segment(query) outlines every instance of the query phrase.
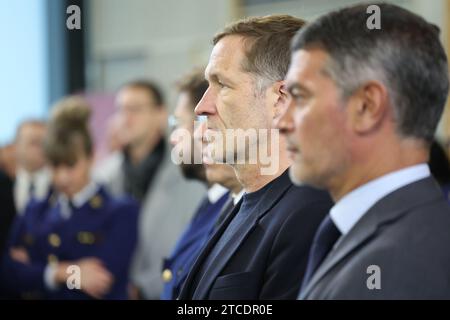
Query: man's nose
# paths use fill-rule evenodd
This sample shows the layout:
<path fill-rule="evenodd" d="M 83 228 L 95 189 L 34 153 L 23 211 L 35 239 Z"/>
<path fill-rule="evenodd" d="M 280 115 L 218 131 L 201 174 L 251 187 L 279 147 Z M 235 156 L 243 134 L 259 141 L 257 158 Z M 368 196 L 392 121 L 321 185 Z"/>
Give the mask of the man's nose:
<path fill-rule="evenodd" d="M 202 115 L 210 115 L 215 113 L 216 112 L 215 99 L 211 87 L 208 87 L 203 96 L 197 105 L 195 109 L 195 114 L 199 116 Z"/>
<path fill-rule="evenodd" d="M 290 98 L 288 104 L 280 116 L 276 119 L 275 124 L 275 128 L 279 129 L 281 134 L 285 134 L 294 130 L 294 124 L 292 116 L 293 108 L 291 99 Z"/>

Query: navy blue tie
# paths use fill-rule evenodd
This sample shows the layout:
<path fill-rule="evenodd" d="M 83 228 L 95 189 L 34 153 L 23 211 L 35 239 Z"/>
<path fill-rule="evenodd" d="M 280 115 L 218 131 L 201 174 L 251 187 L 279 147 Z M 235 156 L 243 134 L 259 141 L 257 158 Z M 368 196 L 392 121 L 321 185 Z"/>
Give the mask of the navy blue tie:
<path fill-rule="evenodd" d="M 336 242 L 339 238 L 341 236 L 341 232 L 337 228 L 329 215 L 327 215 L 320 225 L 316 232 L 309 254 L 308 262 L 307 267 L 302 283 L 301 290 L 303 291 L 322 262 L 331 250 Z"/>

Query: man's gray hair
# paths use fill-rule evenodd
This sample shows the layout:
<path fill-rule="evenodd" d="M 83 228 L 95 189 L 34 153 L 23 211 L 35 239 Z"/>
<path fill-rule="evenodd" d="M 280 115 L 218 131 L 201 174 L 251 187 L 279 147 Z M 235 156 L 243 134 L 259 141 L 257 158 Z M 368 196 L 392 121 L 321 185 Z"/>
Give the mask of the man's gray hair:
<path fill-rule="evenodd" d="M 387 88 L 399 134 L 408 137 L 420 138 L 431 144 L 448 95 L 449 85 L 447 57 L 439 39 L 439 29 L 422 18 L 402 8 L 388 4 L 378 4 L 381 11 L 381 29 L 367 29 L 366 22 L 369 16 L 366 12 L 367 5 L 358 5 L 332 12 L 321 17 L 304 28 L 294 37 L 291 48 L 293 52 L 302 49 L 318 48 L 324 50 L 330 57 L 325 71 L 341 90 L 342 98 L 346 99 L 360 87 L 369 81 L 379 81 Z"/>

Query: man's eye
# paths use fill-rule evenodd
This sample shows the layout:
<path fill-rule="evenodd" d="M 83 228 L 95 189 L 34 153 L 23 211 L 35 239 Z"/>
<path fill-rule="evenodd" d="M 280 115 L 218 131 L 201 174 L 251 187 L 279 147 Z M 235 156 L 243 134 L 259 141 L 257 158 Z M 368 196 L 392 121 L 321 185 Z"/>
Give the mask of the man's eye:
<path fill-rule="evenodd" d="M 304 93 L 297 89 L 294 89 L 290 91 L 290 95 L 293 100 L 298 101 L 304 100 L 305 96 L 305 94 Z"/>
<path fill-rule="evenodd" d="M 290 95 L 293 100 L 297 101 L 302 99 L 303 97 L 303 95 L 299 93 L 291 93 Z"/>

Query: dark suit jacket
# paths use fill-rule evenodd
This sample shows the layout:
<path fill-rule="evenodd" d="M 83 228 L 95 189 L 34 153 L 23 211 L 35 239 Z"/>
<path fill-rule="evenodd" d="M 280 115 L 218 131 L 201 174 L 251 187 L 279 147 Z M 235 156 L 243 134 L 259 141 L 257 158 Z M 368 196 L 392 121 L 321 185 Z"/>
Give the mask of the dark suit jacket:
<path fill-rule="evenodd" d="M 0 214 L 0 257 L 2 256 L 5 248 L 8 236 L 10 232 L 10 228 L 14 219 L 16 212 L 14 200 L 13 195 L 13 183 L 7 175 L 2 171 L 0 171 L 0 207 L 1 205 Z M 0 278 L 0 299 L 13 298 L 7 295 L 2 279 Z M 0 277 L 3 271 L 0 266 Z"/>
<path fill-rule="evenodd" d="M 426 178 L 403 187 L 386 196 L 373 206 L 338 244 L 320 266 L 300 296 L 307 299 L 450 299 L 450 207 L 443 197 L 442 192 L 433 178 Z M 371 264 L 379 267 L 381 289 L 368 289 L 367 282 L 376 273 L 367 269 Z M 373 277 L 368 283 L 373 285 Z"/>
<path fill-rule="evenodd" d="M 13 195 L 13 183 L 7 175 L 0 170 L 0 203 L 1 207 L 0 214 L 0 250 L 2 253 L 8 236 L 10 227 L 16 214 L 16 212 Z"/>
<path fill-rule="evenodd" d="M 195 278 L 206 258 L 239 209 L 240 205 L 236 206 L 232 213 L 228 215 L 217 231 L 206 245 L 192 268 L 182 289 L 179 299 L 293 299 L 297 296 L 306 266 L 309 249 L 316 230 L 321 221 L 328 212 L 332 204 L 328 193 L 304 186 L 296 187 L 290 182 L 287 171 L 276 179 L 262 197 L 236 233 L 225 246 L 218 258 L 205 273 L 197 288 L 194 288 Z"/>

